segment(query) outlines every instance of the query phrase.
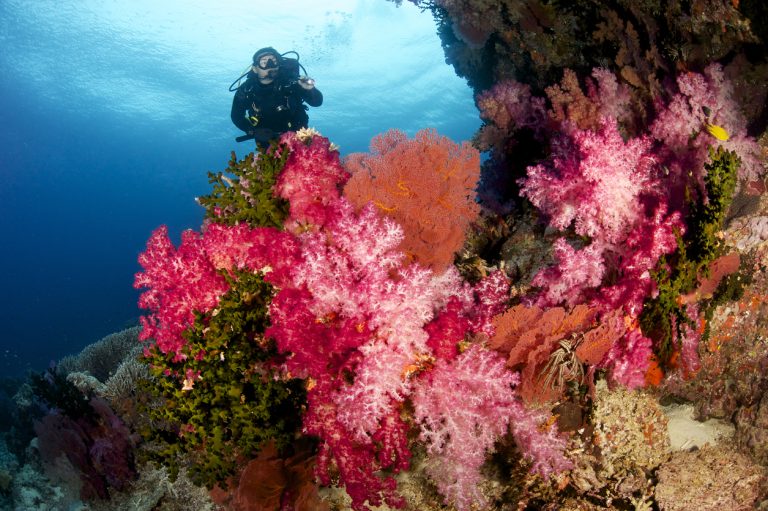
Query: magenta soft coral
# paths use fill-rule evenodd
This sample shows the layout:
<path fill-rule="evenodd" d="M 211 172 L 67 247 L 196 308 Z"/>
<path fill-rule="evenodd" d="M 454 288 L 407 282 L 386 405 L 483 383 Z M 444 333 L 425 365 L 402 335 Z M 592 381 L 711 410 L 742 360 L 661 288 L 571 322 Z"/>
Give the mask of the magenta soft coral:
<path fill-rule="evenodd" d="M 618 131 L 616 121 L 604 119 L 598 132 L 576 130 L 561 135 L 555 146 L 552 162 L 528 168 L 528 178 L 521 180 L 521 193 L 548 216 L 551 226 L 560 229 L 573 228 L 576 234 L 590 238 L 590 243 L 582 248 L 573 248 L 564 238 L 555 242 L 556 265 L 543 270 L 534 277 L 533 284 L 542 289 L 535 301 L 542 306 L 573 305 L 594 299 L 605 310 L 624 307 L 634 314 L 653 288 L 649 272 L 661 255 L 671 252 L 676 248 L 674 233 L 684 231 L 679 213 L 668 214 L 664 186 L 658 175 L 650 139 L 643 137 L 624 140 Z M 604 282 L 604 276 L 609 274 L 619 276 L 612 282 Z M 606 285 L 605 290 L 597 288 L 602 284 Z"/>
<path fill-rule="evenodd" d="M 279 284 L 285 283 L 288 268 L 298 263 L 298 245 L 293 235 L 270 228 L 251 228 L 245 225 L 227 226 L 213 223 L 208 225 L 202 235 L 191 230 L 184 231 L 178 250 L 174 247 L 168 236 L 167 226 L 157 228 L 148 241 L 146 250 L 139 256 L 139 262 L 144 271 L 136 274 L 134 284 L 136 288 L 148 288 L 139 297 L 139 307 L 151 310 L 151 315 L 141 317 L 142 328 L 141 340 L 154 339 L 162 353 L 179 353 L 185 342 L 181 333 L 192 325 L 195 311 L 204 313 L 215 308 L 219 299 L 229 288 L 226 278 L 219 272 L 246 268 L 267 273 L 266 280 Z"/>
<path fill-rule="evenodd" d="M 146 251 L 139 256 L 139 262 L 145 271 L 136 274 L 134 284 L 136 288 L 149 288 L 139 297 L 139 306 L 153 312 L 149 316 L 141 317 L 142 331 L 140 335 L 141 340 L 154 339 L 159 349 L 164 353 L 178 353 L 185 343 L 181 333 L 191 326 L 194 320 L 194 311 L 205 312 L 215 307 L 219 298 L 228 288 L 225 278 L 217 273 L 215 267 L 208 259 L 203 248 L 200 235 L 192 231 L 184 231 L 179 249 L 174 248 L 168 236 L 167 227 L 162 226 L 153 233 L 148 241 Z"/>
<path fill-rule="evenodd" d="M 640 314 L 644 301 L 656 291 L 656 284 L 652 277 L 651 273 L 661 256 L 674 252 L 677 248 L 677 235 L 682 236 L 686 230 L 680 212 L 669 212 L 665 201 L 660 200 L 653 209 L 653 212 L 635 227 L 621 246 L 620 256 L 622 262 L 615 281 L 600 288 L 598 292 L 593 294 L 592 303 L 604 310 L 623 308 L 626 313 L 636 317 Z"/>
<path fill-rule="evenodd" d="M 300 136 L 292 132 L 288 132 L 280 138 L 280 143 L 290 151 L 288 158 L 275 186 L 275 194 L 289 201 L 290 205 L 290 214 L 285 223 L 287 227 L 294 229 L 301 225 L 309 224 L 319 226 L 325 223 L 327 214 L 332 210 L 327 207 L 340 196 L 340 191 L 351 175 L 341 166 L 338 151 L 332 148 L 330 141 L 326 138 L 318 135 Z"/>
<path fill-rule="evenodd" d="M 564 303 L 571 307 L 585 301 L 585 293 L 601 284 L 605 270 L 605 266 L 601 248 L 597 242 L 578 250 L 574 248 L 563 238 L 558 238 L 555 242 L 553 247 L 556 264 L 543 269 L 535 275 L 531 284 L 542 289 L 536 298 L 535 303 L 541 307 L 551 307 Z"/>
<path fill-rule="evenodd" d="M 402 368 L 419 354 L 429 351 L 426 344 L 428 336 L 423 327 L 447 301 L 450 294 L 462 286 L 455 269 L 437 277 L 430 271 L 417 265 L 402 267 L 403 255 L 397 248 L 403 232 L 392 220 L 379 216 L 372 205 L 365 206 L 358 214 L 346 199 L 341 198 L 332 203 L 333 213 L 328 213 L 325 227 L 322 231 L 305 233 L 299 236 L 302 243 L 303 262 L 294 267 L 294 286 L 307 289 L 307 307 L 317 321 L 334 318 L 333 325 L 354 325 L 357 330 L 370 336 L 361 347 L 366 356 L 355 367 L 356 379 L 338 398 L 342 406 L 340 419 L 358 439 L 374 431 L 380 419 L 389 412 L 390 400 L 401 401 L 407 393 L 408 384 L 401 380 Z M 281 351 L 292 350 L 286 335 L 293 322 L 281 320 L 269 333 L 274 336 Z M 279 295 L 270 307 L 273 318 L 288 318 Z M 319 345 L 313 351 L 319 362 L 306 362 L 311 368 L 327 359 L 326 351 L 335 351 L 333 347 L 325 348 Z M 335 341 L 346 346 L 347 334 Z M 303 322 L 295 325 L 300 329 L 307 328 Z M 307 353 L 307 348 L 301 347 L 301 353 Z"/>
<path fill-rule="evenodd" d="M 397 408 L 389 407 L 394 411 L 383 419 L 379 428 L 367 439 L 357 440 L 344 433 L 345 427 L 338 419 L 338 408 L 334 403 L 334 395 L 338 393 L 339 381 L 333 378 L 325 378 L 316 382 L 308 397 L 308 409 L 304 418 L 304 433 L 321 438 L 317 460 L 316 473 L 321 484 L 327 485 L 334 484 L 331 473 L 337 473 L 352 501 L 352 508 L 356 511 L 367 511 L 368 506 L 378 506 L 384 503 L 396 508 L 404 507 L 405 502 L 396 492 L 397 483 L 393 477 L 379 474 L 385 468 L 395 473 L 408 467 L 410 456 L 407 446 L 407 428 L 400 418 Z"/>
<path fill-rule="evenodd" d="M 335 313 L 319 317 L 309 309 L 312 299 L 311 293 L 305 288 L 287 288 L 279 291 L 273 299 L 270 308 L 271 325 L 265 332 L 265 337 L 275 339 L 279 350 L 290 355 L 285 362 L 285 368 L 292 377 L 321 379 L 330 374 L 335 375 L 340 374 L 342 370 L 351 368 L 359 357 L 356 353 L 357 349 L 370 338 L 371 333 L 364 324 L 349 318 L 339 318 Z"/>

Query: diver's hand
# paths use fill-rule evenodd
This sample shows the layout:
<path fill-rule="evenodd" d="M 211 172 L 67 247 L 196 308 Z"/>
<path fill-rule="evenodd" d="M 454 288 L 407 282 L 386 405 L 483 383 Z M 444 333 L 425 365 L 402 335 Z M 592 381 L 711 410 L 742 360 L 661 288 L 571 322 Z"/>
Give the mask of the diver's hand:
<path fill-rule="evenodd" d="M 302 77 L 298 79 L 298 84 L 305 90 L 311 90 L 315 88 L 315 80 L 309 77 Z"/>

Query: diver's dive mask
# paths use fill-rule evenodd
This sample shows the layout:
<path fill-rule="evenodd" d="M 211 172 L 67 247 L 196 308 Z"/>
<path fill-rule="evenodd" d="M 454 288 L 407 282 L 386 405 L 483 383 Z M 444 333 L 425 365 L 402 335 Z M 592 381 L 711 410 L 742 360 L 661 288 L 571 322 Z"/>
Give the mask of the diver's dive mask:
<path fill-rule="evenodd" d="M 265 59 L 263 58 L 259 60 L 256 64 L 258 68 L 263 70 L 278 69 L 279 65 L 277 58 L 273 56 L 269 56 L 269 57 Z"/>

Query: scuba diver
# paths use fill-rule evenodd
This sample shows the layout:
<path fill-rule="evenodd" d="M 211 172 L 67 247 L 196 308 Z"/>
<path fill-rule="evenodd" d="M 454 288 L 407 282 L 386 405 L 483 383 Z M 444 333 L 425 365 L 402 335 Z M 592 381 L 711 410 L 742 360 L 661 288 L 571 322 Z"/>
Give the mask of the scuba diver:
<path fill-rule="evenodd" d="M 323 95 L 315 86 L 314 80 L 306 76 L 306 71 L 298 60 L 299 55 L 295 52 L 278 53 L 272 46 L 258 50 L 253 57 L 253 64 L 231 85 L 229 90 L 235 92 L 231 112 L 231 119 L 234 124 L 247 134 L 236 138 L 238 142 L 254 138 L 259 148 L 266 148 L 271 140 L 277 139 L 282 133 L 308 127 L 307 105 L 319 108 L 323 101 Z M 304 76 L 299 77 L 299 67 L 304 72 Z M 285 57 L 290 53 L 294 53 L 296 58 Z M 241 80 L 247 76 L 245 82 L 241 84 Z"/>

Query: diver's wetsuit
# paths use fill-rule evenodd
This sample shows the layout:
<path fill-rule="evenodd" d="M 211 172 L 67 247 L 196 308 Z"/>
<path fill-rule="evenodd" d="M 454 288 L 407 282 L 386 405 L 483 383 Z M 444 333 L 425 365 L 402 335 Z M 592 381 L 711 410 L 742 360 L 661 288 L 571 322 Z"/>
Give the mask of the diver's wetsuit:
<path fill-rule="evenodd" d="M 323 99 L 322 93 L 316 88 L 305 90 L 297 83 L 288 84 L 283 81 L 275 80 L 272 84 L 262 85 L 251 71 L 246 82 L 237 89 L 233 101 L 231 113 L 231 120 L 240 129 L 249 134 L 254 133 L 257 144 L 265 145 L 286 131 L 293 131 L 307 127 L 308 122 L 307 107 L 304 102 L 313 107 L 321 106 Z M 248 117 L 256 117 L 258 121 L 255 127 L 245 115 L 247 111 Z"/>

